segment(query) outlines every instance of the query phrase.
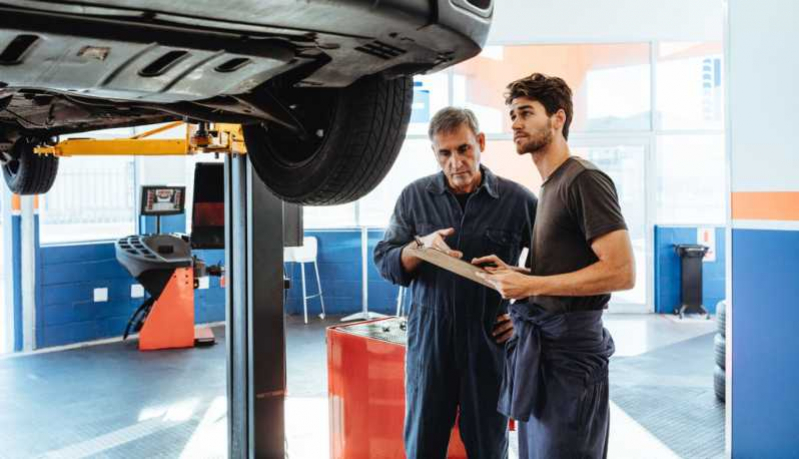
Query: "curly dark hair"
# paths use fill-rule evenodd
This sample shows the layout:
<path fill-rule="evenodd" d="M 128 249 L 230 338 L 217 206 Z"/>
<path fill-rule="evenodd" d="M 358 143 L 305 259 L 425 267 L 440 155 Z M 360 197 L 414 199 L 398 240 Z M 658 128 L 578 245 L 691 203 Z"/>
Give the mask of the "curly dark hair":
<path fill-rule="evenodd" d="M 551 116 L 562 108 L 567 116 L 562 130 L 564 138 L 568 140 L 569 130 L 573 115 L 572 91 L 566 82 L 559 77 L 549 76 L 539 73 L 534 73 L 529 76 L 512 82 L 506 88 L 505 98 L 506 105 L 511 105 L 513 99 L 523 97 L 540 102 L 545 108 L 547 116 Z"/>

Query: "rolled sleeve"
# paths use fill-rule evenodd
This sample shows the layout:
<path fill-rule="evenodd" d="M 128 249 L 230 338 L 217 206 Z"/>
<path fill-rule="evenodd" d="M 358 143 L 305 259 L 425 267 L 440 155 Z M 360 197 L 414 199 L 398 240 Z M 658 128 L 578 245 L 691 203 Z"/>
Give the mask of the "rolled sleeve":
<path fill-rule="evenodd" d="M 403 248 L 414 239 L 413 225 L 408 222 L 402 195 L 397 203 L 388 228 L 383 239 L 377 245 L 374 252 L 374 261 L 377 268 L 383 278 L 394 284 L 405 286 L 409 286 L 415 276 L 403 269 L 401 257 Z"/>

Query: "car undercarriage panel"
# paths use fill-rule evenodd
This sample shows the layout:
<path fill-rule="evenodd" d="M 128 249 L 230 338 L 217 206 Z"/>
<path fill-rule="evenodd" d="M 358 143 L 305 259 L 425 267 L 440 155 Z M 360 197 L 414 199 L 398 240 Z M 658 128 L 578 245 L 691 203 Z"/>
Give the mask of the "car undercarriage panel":
<path fill-rule="evenodd" d="M 24 64 L 2 67 L 2 81 L 13 87 L 39 88 L 78 95 L 109 99 L 164 103 L 205 98 L 215 94 L 247 92 L 283 71 L 290 57 L 274 58 L 255 58 L 227 53 L 223 51 L 185 50 L 155 44 L 134 44 L 110 41 L 72 40 L 56 35 L 39 35 Z M 0 44 L 9 42 L 22 32 L 10 30 L 0 30 Z M 224 71 L 226 65 L 236 61 L 244 63 L 236 71 Z"/>
<path fill-rule="evenodd" d="M 64 133 L 103 127 L 140 124 L 158 117 L 237 122 L 267 118 L 271 114 L 247 104 L 247 94 L 258 93 L 261 86 L 279 76 L 289 84 L 310 87 L 344 87 L 367 75 L 406 76 L 440 69 L 477 54 L 487 31 L 488 17 L 480 17 L 445 0 L 323 0 L 307 1 L 285 0 L 193 0 L 132 0 L 55 2 L 39 0 L 0 0 L 0 108 L 0 133 L 10 125 L 28 132 Z M 461 28 L 453 26 L 465 17 Z M 441 1 L 451 6 L 444 12 Z M 475 0 L 456 0 L 459 4 Z"/>

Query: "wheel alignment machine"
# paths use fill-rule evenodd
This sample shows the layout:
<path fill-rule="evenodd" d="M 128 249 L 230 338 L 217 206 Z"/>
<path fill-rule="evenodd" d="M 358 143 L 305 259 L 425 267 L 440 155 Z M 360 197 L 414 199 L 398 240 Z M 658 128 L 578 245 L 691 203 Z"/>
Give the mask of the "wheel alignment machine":
<path fill-rule="evenodd" d="M 117 260 L 137 279 L 150 295 L 133 313 L 122 337 L 126 339 L 131 330 L 139 332 L 139 350 L 150 350 L 190 347 L 196 345 L 212 345 L 215 341 L 212 331 L 208 328 L 195 330 L 194 309 L 194 290 L 198 288 L 200 278 L 207 275 L 222 276 L 222 266 L 208 266 L 193 253 L 191 249 L 224 249 L 224 209 L 223 204 L 224 176 L 223 165 L 219 163 L 197 163 L 195 171 L 195 199 L 192 223 L 192 236 L 161 234 L 161 216 L 184 214 L 185 187 L 153 186 L 142 186 L 140 215 L 156 217 L 156 232 L 152 235 L 131 235 L 117 241 L 115 245 Z"/>
<path fill-rule="evenodd" d="M 254 172 L 247 158 L 240 125 L 201 123 L 197 126 L 187 125 L 185 139 L 150 139 L 152 135 L 182 125 L 178 121 L 128 139 L 69 139 L 52 146 L 38 147 L 35 153 L 61 156 L 126 155 L 161 156 L 190 155 L 201 153 L 225 154 L 224 171 L 224 236 L 226 279 L 227 421 L 228 454 L 230 458 L 270 457 L 282 458 L 286 455 L 284 402 L 286 394 L 285 327 L 283 303 L 285 283 L 283 272 L 283 247 L 301 245 L 303 233 L 301 207 L 286 204 L 271 194 Z"/>

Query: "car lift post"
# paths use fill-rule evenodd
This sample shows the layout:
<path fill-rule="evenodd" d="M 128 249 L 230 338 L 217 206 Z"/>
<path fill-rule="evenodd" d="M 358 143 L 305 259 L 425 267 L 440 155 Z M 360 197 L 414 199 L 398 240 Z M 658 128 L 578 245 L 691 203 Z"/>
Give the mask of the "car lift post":
<path fill-rule="evenodd" d="M 284 403 L 286 391 L 285 326 L 283 303 L 283 202 L 271 194 L 255 173 L 245 155 L 231 154 L 225 158 L 225 174 L 226 262 L 228 281 L 226 296 L 227 320 L 227 335 L 228 446 L 230 458 L 270 457 L 285 458 L 285 426 Z"/>

